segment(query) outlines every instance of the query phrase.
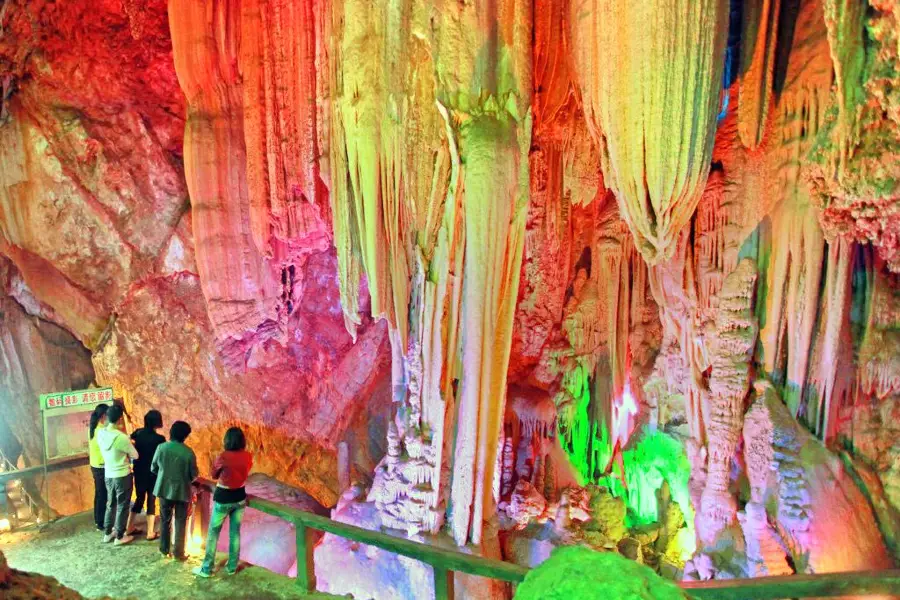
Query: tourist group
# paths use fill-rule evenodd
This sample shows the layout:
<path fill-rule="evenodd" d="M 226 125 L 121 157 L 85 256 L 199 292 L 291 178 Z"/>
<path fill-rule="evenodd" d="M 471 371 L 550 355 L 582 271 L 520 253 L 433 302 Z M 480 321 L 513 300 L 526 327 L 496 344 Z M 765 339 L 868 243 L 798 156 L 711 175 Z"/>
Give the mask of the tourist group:
<path fill-rule="evenodd" d="M 111 405 L 99 404 L 91 415 L 89 429 L 90 463 L 95 485 L 94 518 L 97 529 L 103 532 L 102 543 L 129 544 L 139 532 L 133 525 L 134 516 L 145 511 L 147 540 L 159 539 L 159 550 L 165 556 L 184 561 L 187 519 L 192 497 L 192 482 L 199 476 L 195 452 L 185 444 L 191 432 L 190 424 L 176 420 L 169 429 L 169 442 L 157 431 L 163 427 L 162 414 L 156 410 L 149 410 L 144 417 L 144 426 L 127 435 L 124 404 L 117 400 Z M 240 549 L 240 528 L 247 498 L 244 486 L 252 466 L 252 455 L 247 451 L 244 433 L 239 427 L 232 427 L 225 433 L 222 452 L 214 461 L 212 476 L 217 482 L 204 562 L 193 571 L 199 577 L 210 577 L 214 570 L 216 547 L 225 518 L 229 519 L 229 557 L 226 570 L 231 575 L 237 571 Z M 161 519 L 157 533 L 156 504 L 158 498 Z"/>

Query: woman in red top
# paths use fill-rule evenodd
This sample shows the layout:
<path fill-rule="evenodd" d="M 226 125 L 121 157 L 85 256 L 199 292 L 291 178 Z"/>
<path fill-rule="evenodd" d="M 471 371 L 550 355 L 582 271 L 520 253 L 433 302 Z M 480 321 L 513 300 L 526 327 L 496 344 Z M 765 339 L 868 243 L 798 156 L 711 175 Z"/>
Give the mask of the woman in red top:
<path fill-rule="evenodd" d="M 202 565 L 192 571 L 198 576 L 207 578 L 212 575 L 219 536 L 226 517 L 229 517 L 229 557 L 226 569 L 228 574 L 234 574 L 237 570 L 240 551 L 240 527 L 246 503 L 246 492 L 244 486 L 252 465 L 252 455 L 245 450 L 246 442 L 243 431 L 237 427 L 231 427 L 226 433 L 224 439 L 224 451 L 215 460 L 212 475 L 218 482 L 213 496 L 214 506 L 208 533 L 205 558 Z"/>

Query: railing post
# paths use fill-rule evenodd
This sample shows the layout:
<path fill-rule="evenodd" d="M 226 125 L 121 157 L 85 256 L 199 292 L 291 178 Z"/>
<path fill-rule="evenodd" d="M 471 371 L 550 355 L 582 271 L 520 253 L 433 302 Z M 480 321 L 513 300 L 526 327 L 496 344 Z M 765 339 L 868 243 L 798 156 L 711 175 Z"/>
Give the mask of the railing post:
<path fill-rule="evenodd" d="M 208 531 L 210 523 L 211 512 L 210 508 L 211 500 L 211 495 L 209 489 L 205 486 L 198 486 L 197 511 L 197 515 L 199 518 L 199 525 L 200 535 L 202 539 L 202 544 L 205 544 L 208 536 Z"/>
<path fill-rule="evenodd" d="M 308 593 L 312 593 L 316 591 L 316 583 L 313 552 L 314 548 L 311 538 L 312 530 L 308 529 L 307 526 L 299 521 L 295 521 L 296 542 L 297 584 L 301 590 Z"/>
<path fill-rule="evenodd" d="M 454 600 L 454 571 L 434 566 L 433 569 L 435 600 Z"/>

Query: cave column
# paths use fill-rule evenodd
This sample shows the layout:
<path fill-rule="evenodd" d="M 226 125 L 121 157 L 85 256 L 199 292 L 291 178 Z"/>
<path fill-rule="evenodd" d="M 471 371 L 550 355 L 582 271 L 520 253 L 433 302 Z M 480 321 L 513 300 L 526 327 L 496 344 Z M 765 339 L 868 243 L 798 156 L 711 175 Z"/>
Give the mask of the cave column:
<path fill-rule="evenodd" d="M 376 503 L 384 525 L 413 532 L 438 530 L 443 518 L 445 490 L 452 496 L 452 527 L 457 543 L 480 542 L 483 521 L 492 517 L 492 485 L 503 412 L 513 313 L 517 297 L 528 193 L 528 151 L 530 144 L 530 4 L 519 0 L 485 0 L 467 4 L 445 1 L 437 10 L 421 1 L 367 3 L 360 0 L 346 0 L 333 3 L 332 137 L 330 172 L 335 234 L 345 321 L 351 330 L 359 322 L 357 297 L 362 273 L 367 276 L 374 317 L 387 319 L 392 339 L 394 399 L 397 412 L 389 433 L 389 454 L 377 468 L 369 499 Z M 447 490 L 442 471 L 453 453 L 453 469 Z"/>
<path fill-rule="evenodd" d="M 462 334 L 460 391 L 451 499 L 451 526 L 455 540 L 461 544 L 468 539 L 477 544 L 481 541 L 482 522 L 492 517 L 494 503 L 492 485 L 497 460 L 506 394 L 506 374 L 511 345 L 513 314 L 517 297 L 527 201 L 527 178 L 522 182 L 522 161 L 528 162 L 520 136 L 527 140 L 530 136 L 528 122 L 518 126 L 513 117 L 488 104 L 484 114 L 468 118 L 460 128 L 461 156 L 465 166 L 465 204 L 466 250 L 464 289 L 461 319 Z"/>

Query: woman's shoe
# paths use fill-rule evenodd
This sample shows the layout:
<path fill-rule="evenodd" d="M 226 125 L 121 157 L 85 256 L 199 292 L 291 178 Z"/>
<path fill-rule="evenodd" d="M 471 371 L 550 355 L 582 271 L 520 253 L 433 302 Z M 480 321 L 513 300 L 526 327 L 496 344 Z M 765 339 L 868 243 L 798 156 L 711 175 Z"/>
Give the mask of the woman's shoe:
<path fill-rule="evenodd" d="M 193 574 L 199 577 L 206 578 L 210 578 L 212 574 L 205 571 L 204 571 L 202 567 L 197 567 L 192 570 Z"/>
<path fill-rule="evenodd" d="M 129 512 L 127 521 L 126 526 L 126 534 L 134 536 L 143 532 L 138 526 L 133 523 L 134 515 L 137 513 Z"/>

